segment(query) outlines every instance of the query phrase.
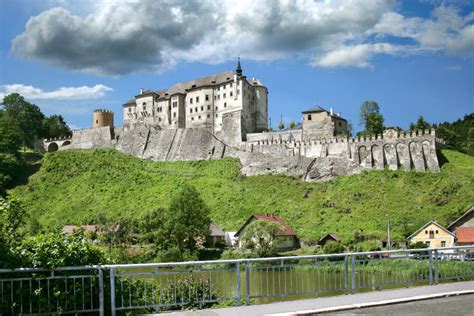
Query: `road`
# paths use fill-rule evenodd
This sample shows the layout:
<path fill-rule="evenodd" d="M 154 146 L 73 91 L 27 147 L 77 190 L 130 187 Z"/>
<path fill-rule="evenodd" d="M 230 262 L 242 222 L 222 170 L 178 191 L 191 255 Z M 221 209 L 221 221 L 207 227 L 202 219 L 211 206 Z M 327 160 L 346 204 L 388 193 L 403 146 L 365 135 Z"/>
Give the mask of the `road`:
<path fill-rule="evenodd" d="M 340 316 L 359 315 L 385 315 L 389 316 L 402 315 L 465 315 L 474 316 L 474 295 L 462 295 L 460 296 L 456 296 L 445 298 L 433 299 L 406 303 L 359 309 L 327 314 L 317 314 L 320 315 L 336 315 Z"/>

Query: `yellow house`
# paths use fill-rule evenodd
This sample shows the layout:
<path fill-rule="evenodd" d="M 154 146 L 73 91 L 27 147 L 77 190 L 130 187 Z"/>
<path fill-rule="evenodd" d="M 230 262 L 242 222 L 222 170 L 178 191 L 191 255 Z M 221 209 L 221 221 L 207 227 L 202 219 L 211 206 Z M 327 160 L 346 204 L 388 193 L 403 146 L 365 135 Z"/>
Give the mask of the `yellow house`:
<path fill-rule="evenodd" d="M 418 242 L 422 242 L 426 244 L 430 248 L 435 248 L 450 247 L 454 246 L 455 239 L 455 235 L 440 225 L 435 221 L 430 221 L 423 226 L 414 233 L 407 238 L 409 243 L 413 244 Z"/>

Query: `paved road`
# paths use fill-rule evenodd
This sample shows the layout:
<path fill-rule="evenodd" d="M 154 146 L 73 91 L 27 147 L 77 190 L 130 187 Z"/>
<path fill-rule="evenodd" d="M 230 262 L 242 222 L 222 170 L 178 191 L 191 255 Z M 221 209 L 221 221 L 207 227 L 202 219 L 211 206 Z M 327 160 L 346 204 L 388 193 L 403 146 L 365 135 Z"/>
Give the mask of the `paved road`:
<path fill-rule="evenodd" d="M 434 299 L 383 306 L 338 312 L 337 313 L 319 314 L 317 315 L 335 315 L 339 316 L 362 315 L 384 315 L 388 316 L 407 315 L 444 315 L 451 315 L 455 316 L 460 315 L 474 315 L 474 295 L 462 295 L 451 297 Z"/>
<path fill-rule="evenodd" d="M 443 293 L 474 290 L 474 281 L 468 281 L 428 286 L 424 286 L 381 291 L 377 291 L 357 294 L 327 297 L 295 301 L 282 302 L 258 305 L 234 307 L 191 311 L 181 311 L 171 313 L 167 315 L 192 316 L 236 316 L 287 315 L 299 315 L 309 311 L 326 308 L 331 308 L 338 307 L 342 305 L 363 304 L 391 300 L 410 298 L 418 296 L 432 295 Z M 444 308 L 442 312 L 428 313 L 432 315 L 449 315 Z M 410 312 L 405 312 L 404 315 L 416 314 L 417 309 Z M 423 302 L 428 304 L 435 304 L 436 300 Z M 462 310 L 453 315 L 464 315 Z M 465 296 L 473 299 L 474 294 Z M 353 314 L 358 311 L 364 311 L 361 309 L 353 312 Z M 348 310 L 345 315 L 350 315 Z M 391 316 L 397 314 L 387 314 Z M 383 315 L 383 311 L 379 312 Z M 474 316 L 474 312 L 470 314 Z M 414 305 L 419 304 L 415 302 Z"/>

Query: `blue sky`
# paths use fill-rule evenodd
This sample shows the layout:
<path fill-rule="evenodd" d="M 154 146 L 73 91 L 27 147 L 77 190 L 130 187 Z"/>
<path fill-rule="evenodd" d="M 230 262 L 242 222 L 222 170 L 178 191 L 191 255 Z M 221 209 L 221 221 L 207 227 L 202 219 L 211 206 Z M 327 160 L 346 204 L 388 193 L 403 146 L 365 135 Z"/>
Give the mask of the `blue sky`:
<path fill-rule="evenodd" d="M 438 1 L 434 0 L 408 1 L 379 0 L 291 1 L 132 1 L 0 0 L 0 96 L 12 92 L 19 92 L 36 104 L 47 114 L 61 113 L 73 128 L 90 127 L 93 108 L 106 108 L 116 112 L 116 126 L 121 124 L 121 105 L 137 94 L 140 88 L 151 89 L 167 88 L 176 83 L 235 68 L 236 56 L 241 55 L 244 75 L 258 78 L 269 88 L 269 114 L 275 127 L 280 119 L 300 121 L 302 110 L 317 104 L 327 108 L 332 107 L 353 123 L 355 131 L 359 130 L 358 111 L 364 100 L 376 100 L 379 104 L 387 125 L 396 125 L 405 128 L 421 114 L 430 122 L 452 121 L 474 111 L 474 1 Z"/>

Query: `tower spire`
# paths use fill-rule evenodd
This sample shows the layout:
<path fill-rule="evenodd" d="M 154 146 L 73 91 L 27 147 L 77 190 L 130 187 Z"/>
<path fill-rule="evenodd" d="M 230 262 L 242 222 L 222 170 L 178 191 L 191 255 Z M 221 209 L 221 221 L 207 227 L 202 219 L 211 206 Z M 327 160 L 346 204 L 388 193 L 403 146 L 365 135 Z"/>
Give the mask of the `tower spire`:
<path fill-rule="evenodd" d="M 242 70 L 240 62 L 240 56 L 238 56 L 238 61 L 236 69 L 236 72 L 237 76 L 240 76 L 238 77 L 242 76 Z"/>

